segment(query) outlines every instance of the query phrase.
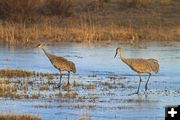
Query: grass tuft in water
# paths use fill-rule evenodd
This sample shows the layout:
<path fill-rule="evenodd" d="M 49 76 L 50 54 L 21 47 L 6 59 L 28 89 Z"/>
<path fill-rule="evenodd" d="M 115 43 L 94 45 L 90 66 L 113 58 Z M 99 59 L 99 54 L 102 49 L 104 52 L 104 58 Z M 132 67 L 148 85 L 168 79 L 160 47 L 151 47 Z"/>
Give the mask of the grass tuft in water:
<path fill-rule="evenodd" d="M 39 72 L 32 71 L 28 71 L 20 69 L 0 69 L 0 76 L 1 78 L 5 77 L 9 78 L 18 77 L 26 78 L 27 77 L 41 77 L 39 76 L 43 77 L 47 77 L 49 79 L 53 79 L 53 76 L 57 76 L 58 74 L 43 73 Z"/>
<path fill-rule="evenodd" d="M 64 94 L 65 99 L 66 98 L 76 98 L 78 94 L 74 91 L 70 91 Z"/>
<path fill-rule="evenodd" d="M 42 119 L 38 116 L 33 116 L 26 114 L 22 115 L 12 114 L 1 114 L 0 116 L 0 120 L 40 120 Z"/>

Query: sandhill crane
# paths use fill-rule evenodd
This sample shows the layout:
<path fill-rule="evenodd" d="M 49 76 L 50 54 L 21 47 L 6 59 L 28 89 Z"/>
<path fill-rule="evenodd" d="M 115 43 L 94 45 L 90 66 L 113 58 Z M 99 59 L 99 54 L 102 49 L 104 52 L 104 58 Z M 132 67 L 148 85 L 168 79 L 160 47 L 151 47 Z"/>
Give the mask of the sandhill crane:
<path fill-rule="evenodd" d="M 61 71 L 67 71 L 68 73 L 68 81 L 67 85 L 70 85 L 69 81 L 70 77 L 70 72 L 76 73 L 76 68 L 74 63 L 73 62 L 66 59 L 62 57 L 56 56 L 52 54 L 51 54 L 45 50 L 42 44 L 39 44 L 35 47 L 38 48 L 42 48 L 43 51 L 50 61 L 55 68 L 59 70 L 60 74 L 60 79 L 59 86 L 60 88 L 62 76 Z"/>
<path fill-rule="evenodd" d="M 140 85 L 142 80 L 141 79 L 141 75 L 139 74 L 144 73 L 148 73 L 149 75 L 149 76 L 145 85 L 145 92 L 148 88 L 147 85 L 151 76 L 152 71 L 153 72 L 158 73 L 159 69 L 159 65 L 157 60 L 151 58 L 151 59 L 135 58 L 126 58 L 124 54 L 122 49 L 121 48 L 117 48 L 116 51 L 116 53 L 114 57 L 114 59 L 119 52 L 120 54 L 120 59 L 126 64 L 134 71 L 138 73 L 140 78 L 139 84 L 136 94 L 140 93 L 139 92 Z"/>

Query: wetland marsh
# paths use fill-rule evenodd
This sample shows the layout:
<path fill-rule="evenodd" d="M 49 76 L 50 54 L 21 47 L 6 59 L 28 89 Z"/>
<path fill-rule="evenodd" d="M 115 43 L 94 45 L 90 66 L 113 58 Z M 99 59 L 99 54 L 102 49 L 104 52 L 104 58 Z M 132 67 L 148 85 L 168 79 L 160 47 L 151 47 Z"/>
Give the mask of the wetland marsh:
<path fill-rule="evenodd" d="M 70 120 L 106 120 L 110 119 L 117 120 L 121 119 L 125 120 L 134 119 L 138 119 L 142 120 L 147 119 L 164 119 L 164 107 L 167 105 L 175 105 L 180 103 L 180 42 L 149 42 L 145 43 L 140 47 L 132 46 L 116 42 L 112 43 L 98 43 L 94 44 L 72 43 L 62 43 L 58 45 L 50 45 L 46 46 L 48 51 L 56 55 L 61 56 L 73 61 L 76 65 L 77 73 L 71 75 L 69 88 L 66 86 L 67 80 L 67 76 L 63 76 L 62 80 L 63 86 L 59 89 L 57 86 L 59 79 L 58 71 L 52 66 L 48 59 L 40 49 L 16 49 L 3 46 L 0 47 L 0 94 L 0 114 L 25 114 L 38 115 L 44 120 L 48 120 L 53 118 L 53 120 L 65 119 Z M 148 76 L 144 73 L 139 95 L 128 95 L 137 90 L 139 80 L 139 76 L 127 66 L 118 58 L 114 59 L 115 49 L 118 47 L 122 47 L 127 57 L 132 57 L 155 58 L 159 61 L 160 66 L 160 70 L 158 74 L 153 74 L 148 85 L 148 94 L 144 94 L 144 86 Z"/>

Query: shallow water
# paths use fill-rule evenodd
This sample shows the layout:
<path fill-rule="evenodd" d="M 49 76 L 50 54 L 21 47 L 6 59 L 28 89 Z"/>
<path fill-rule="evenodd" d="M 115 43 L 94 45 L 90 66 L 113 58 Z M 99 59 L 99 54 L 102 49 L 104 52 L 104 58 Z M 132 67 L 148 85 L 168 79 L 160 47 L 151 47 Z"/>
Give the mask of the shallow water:
<path fill-rule="evenodd" d="M 62 119 L 79 119 L 85 116 L 92 119 L 104 120 L 109 119 L 160 119 L 164 120 L 164 107 L 167 105 L 175 105 L 180 103 L 180 43 L 176 42 L 172 43 L 157 43 L 146 43 L 143 48 L 133 47 L 129 45 L 117 43 L 108 44 L 100 43 L 94 44 L 72 43 L 62 43 L 61 45 L 51 46 L 46 46 L 48 51 L 52 53 L 66 58 L 73 61 L 76 65 L 78 74 L 72 75 L 71 82 L 74 81 L 92 83 L 97 84 L 97 88 L 92 90 L 82 89 L 74 89 L 80 94 L 88 96 L 95 94 L 99 99 L 92 101 L 88 98 L 87 101 L 79 101 L 75 99 L 66 100 L 49 98 L 44 98 L 33 100 L 15 100 L 2 98 L 0 101 L 0 109 L 1 113 L 27 113 L 39 115 L 45 120 L 48 120 L 52 118 L 55 120 Z M 47 72 L 56 73 L 58 72 L 51 64 L 41 49 L 16 50 L 1 46 L 0 49 L 0 68 L 21 68 L 27 70 L 41 72 Z M 145 74 L 143 77 L 143 83 L 141 84 L 140 95 L 128 95 L 135 91 L 139 81 L 139 76 L 134 72 L 118 58 L 114 59 L 115 49 L 118 47 L 123 47 L 126 57 L 133 57 L 154 58 L 158 60 L 160 65 L 160 70 L 158 74 L 153 74 L 149 83 L 148 95 L 144 95 L 144 87 L 147 77 Z M 103 81 L 111 82 L 111 77 L 115 78 L 112 82 L 124 82 L 126 87 L 122 88 L 111 88 L 105 89 L 105 87 L 98 84 Z M 62 82 L 66 82 L 65 77 Z"/>

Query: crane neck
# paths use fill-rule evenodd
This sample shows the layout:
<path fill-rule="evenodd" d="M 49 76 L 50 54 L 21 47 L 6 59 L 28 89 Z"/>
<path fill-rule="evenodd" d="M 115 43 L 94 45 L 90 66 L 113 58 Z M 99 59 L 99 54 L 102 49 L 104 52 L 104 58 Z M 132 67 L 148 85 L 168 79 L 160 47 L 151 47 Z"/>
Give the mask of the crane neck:
<path fill-rule="evenodd" d="M 126 58 L 122 49 L 120 51 L 120 59 L 122 60 L 126 59 Z"/>
<path fill-rule="evenodd" d="M 42 47 L 42 49 L 46 56 L 48 57 L 48 53 L 45 49 L 45 48 Z"/>

